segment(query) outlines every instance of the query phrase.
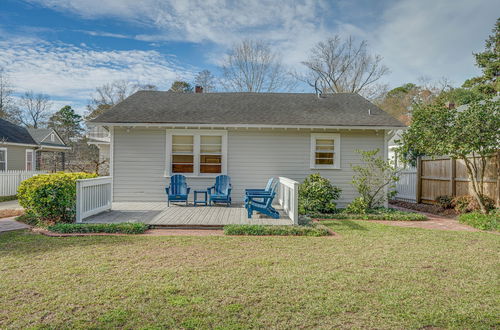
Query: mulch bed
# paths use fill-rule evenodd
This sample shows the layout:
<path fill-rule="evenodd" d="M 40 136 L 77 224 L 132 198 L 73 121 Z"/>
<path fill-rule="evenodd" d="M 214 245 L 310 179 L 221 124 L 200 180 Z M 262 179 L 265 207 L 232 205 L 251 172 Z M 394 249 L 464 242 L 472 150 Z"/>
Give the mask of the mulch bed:
<path fill-rule="evenodd" d="M 452 209 L 443 209 L 441 206 L 437 205 L 418 203 L 420 204 L 414 203 L 401 201 L 391 200 L 390 203 L 391 206 L 395 206 L 420 212 L 428 213 L 436 215 L 445 217 L 452 218 L 456 217 L 457 215 L 456 211 Z"/>

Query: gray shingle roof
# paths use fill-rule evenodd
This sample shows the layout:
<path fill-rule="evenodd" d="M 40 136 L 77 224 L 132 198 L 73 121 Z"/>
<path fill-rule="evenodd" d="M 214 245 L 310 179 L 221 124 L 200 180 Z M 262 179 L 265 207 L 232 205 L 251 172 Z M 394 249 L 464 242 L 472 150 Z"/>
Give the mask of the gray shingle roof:
<path fill-rule="evenodd" d="M 52 128 L 27 128 L 28 131 L 36 142 L 41 145 L 52 146 L 67 146 L 64 144 L 62 144 L 56 141 L 55 143 L 51 142 L 50 139 L 43 141 L 50 133 L 55 132 Z"/>
<path fill-rule="evenodd" d="M 315 94 L 295 93 L 191 93 L 187 94 L 157 91 L 139 91 L 96 118 L 90 121 L 97 123 L 157 123 L 186 124 L 220 124 L 224 125 L 239 124 L 272 125 L 343 126 L 361 126 L 404 127 L 403 124 L 367 100 L 357 94 L 343 93 L 329 95 L 319 98 Z"/>
<path fill-rule="evenodd" d="M 36 145 L 37 144 L 30 134 L 27 129 L 21 126 L 16 125 L 4 119 L 0 119 L 0 142 L 6 142 L 26 144 Z"/>

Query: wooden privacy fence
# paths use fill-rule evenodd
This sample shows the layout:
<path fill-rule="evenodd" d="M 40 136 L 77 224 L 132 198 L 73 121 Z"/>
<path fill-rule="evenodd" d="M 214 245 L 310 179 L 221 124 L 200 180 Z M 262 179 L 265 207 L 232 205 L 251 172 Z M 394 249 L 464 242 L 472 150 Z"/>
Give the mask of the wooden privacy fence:
<path fill-rule="evenodd" d="M 427 158 L 420 159 L 417 166 L 417 188 L 416 192 L 417 198 L 417 202 L 431 203 L 435 201 L 436 197 L 443 195 L 453 196 L 472 195 L 472 188 L 470 180 L 468 178 L 467 169 L 463 160 L 457 160 L 445 157 L 431 159 Z M 484 185 L 484 193 L 495 201 L 498 205 L 500 197 L 500 187 L 498 183 L 498 174 L 494 157 L 488 160 L 485 170 Z"/>
<path fill-rule="evenodd" d="M 17 194 L 17 190 L 21 182 L 35 175 L 47 173 L 43 171 L 32 171 L 10 170 L 5 171 L 0 171 L 0 196 L 12 196 Z"/>
<path fill-rule="evenodd" d="M 88 179 L 79 179 L 76 183 L 76 222 L 82 222 L 83 219 L 92 215 L 111 209 L 112 201 L 111 202 L 112 177 L 107 176 L 105 177 L 100 177 Z"/>

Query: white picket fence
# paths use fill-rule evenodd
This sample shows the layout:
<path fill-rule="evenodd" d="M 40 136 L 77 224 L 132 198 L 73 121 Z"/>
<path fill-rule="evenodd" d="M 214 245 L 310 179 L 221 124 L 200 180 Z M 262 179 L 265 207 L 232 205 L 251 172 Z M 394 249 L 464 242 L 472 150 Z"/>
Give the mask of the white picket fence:
<path fill-rule="evenodd" d="M 83 219 L 92 215 L 111 209 L 112 201 L 112 176 L 106 176 L 104 177 L 100 177 L 88 179 L 81 179 L 76 181 L 76 222 L 82 222 Z"/>
<path fill-rule="evenodd" d="M 405 169 L 400 172 L 400 179 L 396 184 L 396 188 L 397 193 L 394 199 L 403 201 L 412 202 L 416 202 L 417 198 L 417 170 L 414 166 L 409 168 Z"/>
<path fill-rule="evenodd" d="M 285 177 L 279 177 L 279 185 L 278 189 L 279 195 L 278 197 L 279 203 L 283 209 L 288 215 L 295 225 L 297 225 L 299 217 L 298 212 L 298 196 L 299 184 L 298 182 Z"/>
<path fill-rule="evenodd" d="M 32 171 L 10 170 L 5 171 L 0 171 L 0 196 L 12 196 L 17 194 L 17 190 L 21 182 L 35 175 L 47 173 L 43 171 Z"/>

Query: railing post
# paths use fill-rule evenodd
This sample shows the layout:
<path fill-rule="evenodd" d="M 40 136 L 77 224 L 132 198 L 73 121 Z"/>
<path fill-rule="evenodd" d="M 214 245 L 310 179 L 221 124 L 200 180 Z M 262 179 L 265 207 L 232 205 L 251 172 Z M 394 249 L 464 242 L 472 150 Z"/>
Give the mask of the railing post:
<path fill-rule="evenodd" d="M 81 202 L 82 204 L 81 187 L 81 181 L 77 180 L 76 183 L 76 221 L 77 223 L 81 223 L 82 221 Z"/>
<path fill-rule="evenodd" d="M 295 181 L 294 180 L 293 187 L 293 195 L 292 200 L 293 198 L 291 214 L 293 214 L 293 218 L 292 219 L 294 223 L 294 225 L 298 225 L 299 216 L 298 213 L 298 205 L 299 187 L 299 183 Z"/>

